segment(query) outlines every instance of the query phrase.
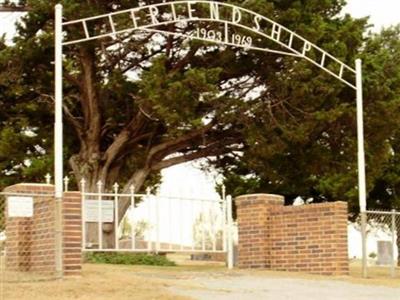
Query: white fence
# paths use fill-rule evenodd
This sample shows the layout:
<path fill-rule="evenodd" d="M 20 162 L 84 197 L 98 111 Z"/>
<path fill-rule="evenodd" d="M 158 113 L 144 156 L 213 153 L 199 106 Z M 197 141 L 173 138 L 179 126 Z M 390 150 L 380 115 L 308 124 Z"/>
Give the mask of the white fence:
<path fill-rule="evenodd" d="M 85 183 L 82 181 L 82 209 L 83 251 L 100 252 L 136 252 L 159 253 L 172 253 L 176 252 L 187 253 L 227 254 L 228 265 L 232 266 L 233 262 L 232 229 L 232 198 L 223 196 L 222 199 L 211 199 L 183 198 L 148 194 L 136 194 L 133 186 L 128 193 L 121 193 L 118 184 L 114 185 L 114 192 L 104 192 L 102 183 L 98 183 L 96 192 L 85 191 Z"/>

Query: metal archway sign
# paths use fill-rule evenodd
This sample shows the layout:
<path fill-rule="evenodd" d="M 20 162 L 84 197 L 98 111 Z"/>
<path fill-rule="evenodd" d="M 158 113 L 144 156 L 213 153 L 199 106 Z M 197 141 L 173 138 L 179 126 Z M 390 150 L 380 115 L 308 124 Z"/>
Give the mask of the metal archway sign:
<path fill-rule="evenodd" d="M 268 18 L 257 13 L 241 7 L 226 3 L 211 1 L 165 1 L 162 3 L 136 7 L 131 9 L 114 12 L 107 14 L 63 22 L 63 8 L 61 4 L 56 5 L 55 36 L 55 97 L 56 101 L 55 116 L 55 176 L 56 198 L 61 199 L 63 191 L 63 159 L 62 90 L 62 66 L 63 46 L 70 45 L 107 37 L 114 38 L 120 34 L 138 31 L 156 32 L 169 35 L 181 36 L 194 40 L 198 40 L 222 45 L 238 47 L 250 50 L 267 52 L 296 57 L 308 61 L 342 82 L 356 91 L 357 107 L 358 149 L 358 174 L 359 204 L 361 212 L 366 212 L 366 191 L 364 137 L 363 111 L 362 74 L 362 64 L 360 59 L 356 60 L 354 68 L 347 65 L 322 49 L 294 32 Z M 174 24 L 178 25 L 192 23 L 194 29 L 189 32 L 181 32 L 166 29 L 166 25 Z M 279 49 L 268 48 L 259 44 L 266 40 L 272 41 Z M 212 25 L 218 29 L 209 30 L 204 24 Z M 248 32 L 247 36 L 241 32 Z"/>

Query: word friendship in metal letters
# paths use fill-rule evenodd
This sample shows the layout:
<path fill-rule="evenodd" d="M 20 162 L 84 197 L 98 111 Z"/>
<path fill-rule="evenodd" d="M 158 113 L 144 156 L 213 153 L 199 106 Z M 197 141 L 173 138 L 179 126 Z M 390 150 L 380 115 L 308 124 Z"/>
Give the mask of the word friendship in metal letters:
<path fill-rule="evenodd" d="M 266 17 L 246 9 L 228 3 L 202 0 L 194 1 L 177 0 L 136 7 L 130 9 L 112 12 L 107 14 L 70 21 L 62 22 L 62 29 L 64 33 L 62 45 L 73 44 L 106 37 L 115 37 L 120 34 L 138 31 L 151 32 L 185 37 L 225 45 L 229 45 L 249 49 L 304 58 L 316 65 L 353 88 L 354 88 L 355 70 L 345 64 L 336 58 L 292 31 Z"/>

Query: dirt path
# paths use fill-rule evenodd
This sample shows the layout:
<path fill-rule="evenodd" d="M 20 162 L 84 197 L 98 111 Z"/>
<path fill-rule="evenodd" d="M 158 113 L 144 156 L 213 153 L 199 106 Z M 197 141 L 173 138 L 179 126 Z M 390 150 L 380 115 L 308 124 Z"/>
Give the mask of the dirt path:
<path fill-rule="evenodd" d="M 266 271 L 257 271 L 239 270 L 229 271 L 224 268 L 215 268 L 181 269 L 177 272 L 164 270 L 155 273 L 150 270 L 137 273 L 138 277 L 160 280 L 164 281 L 170 292 L 174 294 L 200 300 L 270 300 L 317 300 L 400 300 L 400 278 L 394 279 L 389 278 L 387 269 L 370 269 L 370 275 L 375 279 L 362 279 L 360 267 L 356 265 L 351 267 L 351 276 L 339 277 L 316 276 L 297 273 L 289 273 Z"/>
<path fill-rule="evenodd" d="M 133 266 L 84 265 L 83 275 L 79 278 L 57 281 L 4 284 L 0 284 L 0 300 L 16 299 L 21 300 L 68 300 L 72 299 L 87 300 L 186 300 L 225 300 L 312 300 L 400 300 L 400 279 L 388 280 L 387 276 L 377 280 L 364 280 L 354 277 L 332 278 L 299 274 L 262 271 L 249 271 L 239 270 L 229 271 L 225 268 L 220 266 L 155 267 Z"/>
<path fill-rule="evenodd" d="M 194 299 L 203 300 L 256 300 L 261 299 L 270 300 L 311 300 L 315 299 L 334 300 L 400 300 L 400 288 L 396 288 L 373 286 L 368 286 L 339 281 L 318 280 L 285 278 L 266 278 L 259 276 L 252 276 L 244 275 L 242 276 L 228 276 L 217 278 L 207 278 L 203 277 L 191 278 L 186 287 L 182 281 L 180 284 L 169 287 L 171 292 L 183 296 L 188 296 Z"/>

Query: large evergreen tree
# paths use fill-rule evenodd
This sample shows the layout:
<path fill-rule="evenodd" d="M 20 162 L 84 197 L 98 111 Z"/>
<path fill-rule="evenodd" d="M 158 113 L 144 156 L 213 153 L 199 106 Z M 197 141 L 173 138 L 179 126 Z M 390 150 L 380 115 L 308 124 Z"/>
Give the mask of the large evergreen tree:
<path fill-rule="evenodd" d="M 139 190 L 158 181 L 160 169 L 204 157 L 215 157 L 218 165 L 229 171 L 237 164 L 264 180 L 268 187 L 265 191 L 290 195 L 310 193 L 329 199 L 354 198 L 356 185 L 355 110 L 354 91 L 306 61 L 271 53 L 251 51 L 242 48 L 226 47 L 147 32 L 130 32 L 113 39 L 109 38 L 65 47 L 64 67 L 65 71 L 64 91 L 65 145 L 66 170 L 73 175 L 76 182 L 85 177 L 89 189 L 93 190 L 100 179 L 108 189 L 116 180 L 128 187 L 132 184 Z M 1 181 L 2 186 L 21 181 L 41 181 L 44 173 L 52 171 L 53 120 L 54 1 L 27 0 L 30 10 L 18 26 L 18 35 L 13 46 L 0 45 L 0 100 L 3 106 L 0 128 L 0 163 L 3 174 Z M 248 1 L 229 1 L 271 18 L 298 33 L 348 64 L 352 64 L 362 45 L 366 21 L 353 19 L 339 14 L 346 2 L 339 0 L 309 1 L 271 1 L 252 0 Z M 93 1 L 65 0 L 64 5 L 65 19 L 70 20 L 135 7 L 145 2 L 139 1 Z M 190 23 L 185 26 L 170 25 L 169 30 L 188 32 L 194 29 Z M 264 38 L 257 46 L 276 49 L 276 45 Z M 378 147 L 371 154 L 388 152 Z M 101 30 L 100 26 L 95 25 L 90 30 Z M 177 13 L 188 14 L 184 7 Z M 245 35 L 251 34 L 238 29 L 238 33 Z M 146 0 L 146 4 L 162 2 Z M 121 216 L 129 203 L 122 208 Z M 210 28 L 215 25 L 201 24 Z"/>
<path fill-rule="evenodd" d="M 116 40 L 104 39 L 65 48 L 64 116 L 67 123 L 65 128 L 66 146 L 64 150 L 68 163 L 65 167 L 77 181 L 85 177 L 91 190 L 100 179 L 109 187 L 115 180 L 127 185 L 134 184 L 138 190 L 149 180 L 157 180 L 160 169 L 202 157 L 235 155 L 252 145 L 263 145 L 256 148 L 285 157 L 287 152 L 280 141 L 282 137 L 291 141 L 296 152 L 306 148 L 317 140 L 317 135 L 329 128 L 337 133 L 343 130 L 353 130 L 354 97 L 352 90 L 306 62 L 273 54 L 188 41 L 177 37 L 161 37 L 154 33 L 138 32 L 121 36 Z M 26 1 L 31 11 L 21 20 L 14 46 L 2 45 L 0 55 L 0 100 L 2 104 L 0 158 L 3 186 L 23 180 L 40 181 L 46 172 L 51 172 L 52 161 L 53 103 L 53 10 L 55 1 Z M 365 21 L 338 15 L 345 1 L 336 0 L 314 1 L 266 1 L 252 0 L 232 2 L 270 17 L 307 38 L 346 62 L 352 62 L 361 44 Z M 69 0 L 64 2 L 66 20 L 70 20 L 138 6 L 140 1 L 85 1 Z M 336 145 L 323 168 L 335 171 L 336 157 L 340 155 L 340 146 Z M 290 165 L 290 155 L 280 161 Z M 354 149 L 349 147 L 346 151 L 352 156 Z M 188 27 L 176 30 L 192 30 Z M 162 1 L 147 1 L 148 4 Z"/>
<path fill-rule="evenodd" d="M 349 201 L 351 212 L 358 213 L 356 128 L 355 119 L 355 99 L 349 95 L 349 102 L 340 99 L 335 103 L 325 101 L 322 109 L 308 110 L 309 104 L 304 108 L 300 105 L 296 106 L 301 115 L 282 125 L 277 126 L 257 127 L 263 130 L 273 130 L 257 147 L 252 147 L 239 159 L 220 164 L 226 174 L 228 186 L 238 194 L 253 192 L 267 192 L 284 194 L 289 202 L 299 195 L 305 198 L 312 197 L 316 201 L 331 201 L 340 200 Z M 359 54 L 364 63 L 365 133 L 366 140 L 368 205 L 369 209 L 399 209 L 399 155 L 400 104 L 400 27 L 396 26 L 368 36 Z M 272 132 L 278 130 L 278 134 Z"/>

